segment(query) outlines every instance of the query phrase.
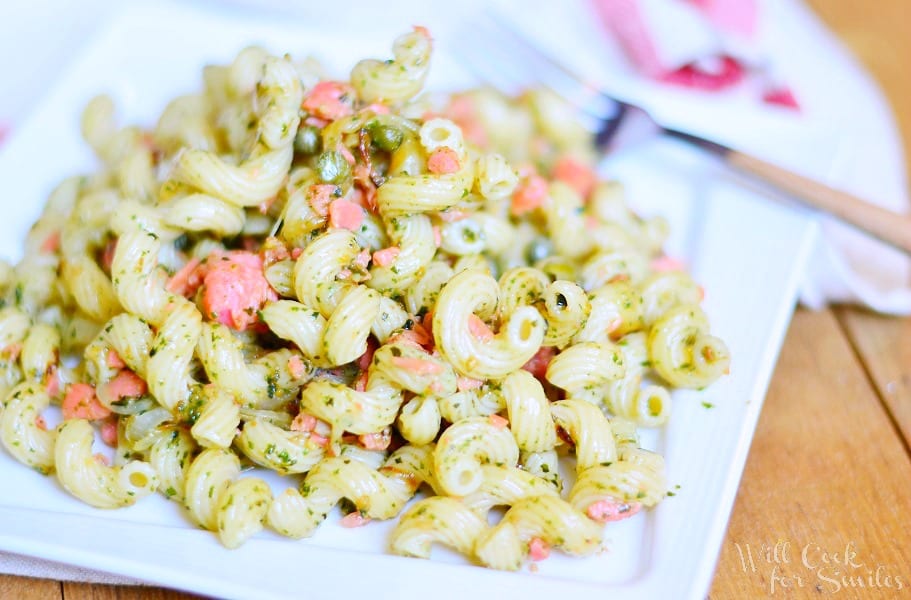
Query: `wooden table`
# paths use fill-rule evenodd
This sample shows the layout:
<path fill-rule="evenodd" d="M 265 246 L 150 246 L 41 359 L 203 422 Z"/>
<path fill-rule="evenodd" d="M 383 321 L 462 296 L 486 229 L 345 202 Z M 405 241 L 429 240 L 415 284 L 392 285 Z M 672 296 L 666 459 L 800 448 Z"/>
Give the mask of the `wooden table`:
<path fill-rule="evenodd" d="M 853 308 L 836 308 L 820 312 L 796 311 L 758 425 L 709 597 L 713 598 L 804 597 L 882 598 L 911 597 L 911 319 L 886 318 Z M 906 141 L 911 140 L 911 4 L 906 0 L 810 0 L 811 4 L 876 76 L 894 105 Z M 0 575 L 0 599 L 132 600 L 175 600 L 192 596 L 170 590 L 81 584 Z M 861 578 L 865 589 L 848 587 Z M 895 589 L 900 578 L 903 590 Z"/>

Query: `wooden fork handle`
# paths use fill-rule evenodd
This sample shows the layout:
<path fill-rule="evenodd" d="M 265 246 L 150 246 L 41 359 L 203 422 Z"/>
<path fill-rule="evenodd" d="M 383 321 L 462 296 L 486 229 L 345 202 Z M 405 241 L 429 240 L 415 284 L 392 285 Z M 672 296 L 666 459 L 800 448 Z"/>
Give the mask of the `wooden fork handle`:
<path fill-rule="evenodd" d="M 821 183 L 797 174 L 750 155 L 732 150 L 727 153 L 725 160 L 730 165 L 767 181 L 794 196 L 796 200 L 830 214 L 911 255 L 911 218 L 869 203 L 853 195 L 829 187 Z"/>

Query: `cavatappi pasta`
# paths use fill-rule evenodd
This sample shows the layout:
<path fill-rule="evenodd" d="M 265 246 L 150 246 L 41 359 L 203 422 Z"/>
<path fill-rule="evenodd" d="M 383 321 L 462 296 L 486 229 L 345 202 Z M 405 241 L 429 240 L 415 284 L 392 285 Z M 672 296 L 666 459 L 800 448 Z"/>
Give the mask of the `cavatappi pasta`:
<path fill-rule="evenodd" d="M 663 457 L 638 447 L 637 427 L 661 427 L 671 414 L 671 387 L 704 388 L 728 370 L 729 351 L 711 332 L 698 285 L 661 251 L 667 225 L 660 219 L 642 219 L 626 206 L 621 185 L 595 176 L 589 138 L 558 98 L 543 90 L 512 99 L 483 88 L 435 102 L 419 96 L 429 67 L 432 39 L 420 26 L 394 40 L 392 59 L 360 61 L 346 80 L 320 80 L 315 64 L 245 48 L 231 64 L 205 67 L 202 92 L 176 98 L 151 129 L 118 126 L 110 98 L 96 97 L 83 112 L 82 133 L 101 163 L 98 172 L 60 183 L 27 238 L 19 265 L 0 264 L 0 443 L 17 461 L 55 478 L 72 495 L 100 509 L 127 506 L 156 491 L 184 507 L 188 518 L 233 549 L 265 527 L 292 538 L 309 537 L 340 506 L 345 527 L 400 517 L 389 543 L 393 553 L 427 558 L 433 543 L 448 545 L 478 564 L 508 570 L 545 557 L 552 546 L 574 556 L 594 553 L 601 545 L 603 525 L 657 504 L 667 493 Z M 250 465 L 282 475 L 283 489 L 245 471 Z M 93 451 L 99 440 L 116 449 L 112 461 Z M 495 526 L 487 518 L 497 506 L 506 512 Z M 45 424 L 55 410 L 63 416 L 56 429 Z"/>

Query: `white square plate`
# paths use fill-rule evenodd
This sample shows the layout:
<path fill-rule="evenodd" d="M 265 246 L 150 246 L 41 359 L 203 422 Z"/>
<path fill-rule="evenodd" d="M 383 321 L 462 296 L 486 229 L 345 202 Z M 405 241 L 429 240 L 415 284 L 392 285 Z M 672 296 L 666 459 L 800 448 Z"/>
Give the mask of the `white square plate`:
<path fill-rule="evenodd" d="M 674 495 L 652 511 L 606 528 L 605 552 L 584 560 L 555 556 L 540 564 L 540 572 L 500 573 L 466 565 L 460 558 L 439 550 L 431 562 L 388 556 L 383 553 L 391 523 L 374 523 L 360 530 L 343 529 L 332 516 L 312 539 L 296 543 L 265 531 L 234 552 L 222 548 L 212 534 L 194 528 L 176 504 L 157 496 L 122 511 L 104 511 L 88 507 L 64 493 L 53 478 L 42 478 L 0 451 L 0 524 L 0 549 L 124 575 L 169 586 L 222 597 L 286 598 L 308 593 L 323 598 L 341 591 L 415 598 L 430 593 L 446 598 L 574 595 L 629 598 L 702 597 L 707 590 L 759 411 L 795 300 L 797 286 L 816 229 L 806 217 L 770 203 L 728 177 L 712 161 L 667 140 L 658 140 L 605 162 L 604 169 L 627 184 L 632 203 L 645 213 L 666 215 L 674 229 L 668 252 L 684 258 L 707 291 L 705 305 L 715 333 L 727 341 L 733 356 L 732 374 L 704 392 L 675 392 L 672 422 L 663 430 L 645 434 L 644 445 L 665 454 Z M 314 53 L 342 76 L 360 56 L 386 56 L 391 39 L 412 22 L 387 30 L 381 24 L 374 35 L 352 35 L 306 24 L 300 27 L 164 4 L 131 7 L 102 31 L 0 153 L 0 181 L 4 181 L 4 218 L 0 225 L 0 255 L 18 260 L 23 237 L 55 183 L 65 176 L 90 170 L 94 160 L 78 134 L 78 116 L 86 101 L 99 91 L 113 95 L 125 121 L 151 125 L 169 97 L 198 89 L 201 66 L 208 62 L 228 62 L 243 45 L 258 42 L 275 52 Z M 429 86 L 439 88 L 465 84 L 465 75 L 451 59 L 438 53 Z"/>

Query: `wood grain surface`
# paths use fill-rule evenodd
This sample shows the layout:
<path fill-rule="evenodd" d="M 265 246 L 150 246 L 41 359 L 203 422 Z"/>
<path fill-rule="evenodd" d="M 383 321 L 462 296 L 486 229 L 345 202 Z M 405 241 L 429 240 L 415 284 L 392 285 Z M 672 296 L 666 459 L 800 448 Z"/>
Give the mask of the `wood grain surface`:
<path fill-rule="evenodd" d="M 911 348 L 911 319 L 886 318 L 850 307 L 815 313 L 799 309 L 795 314 L 761 415 L 711 589 L 711 599 L 780 597 L 787 598 L 911 598 Z M 842 38 L 879 81 L 893 105 L 908 149 L 911 138 L 911 2 L 907 0 L 809 0 L 809 4 Z M 0 575 L 0 599 L 33 600 L 184 600 L 195 596 L 160 588 L 122 587 L 51 581 Z"/>

